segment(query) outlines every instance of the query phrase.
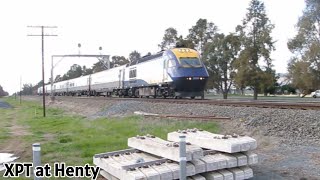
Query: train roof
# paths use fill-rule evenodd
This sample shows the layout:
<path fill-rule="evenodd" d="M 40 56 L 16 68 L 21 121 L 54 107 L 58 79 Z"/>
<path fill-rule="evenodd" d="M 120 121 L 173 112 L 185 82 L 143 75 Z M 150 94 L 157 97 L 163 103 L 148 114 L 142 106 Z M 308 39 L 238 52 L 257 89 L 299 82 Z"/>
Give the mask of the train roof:
<path fill-rule="evenodd" d="M 157 54 L 152 55 L 148 55 L 141 57 L 141 58 L 131 62 L 129 65 L 129 66 L 138 64 L 144 62 L 160 57 L 163 55 L 164 51 L 160 51 L 162 52 L 158 52 Z"/>

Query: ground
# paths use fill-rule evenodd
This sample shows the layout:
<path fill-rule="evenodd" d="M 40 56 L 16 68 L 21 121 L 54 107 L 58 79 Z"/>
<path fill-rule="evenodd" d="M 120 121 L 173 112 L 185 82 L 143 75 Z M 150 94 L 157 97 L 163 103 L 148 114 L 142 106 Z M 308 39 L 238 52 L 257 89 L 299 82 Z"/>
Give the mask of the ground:
<path fill-rule="evenodd" d="M 320 137 L 316 128 L 320 128 L 317 111 L 287 110 L 279 110 L 252 108 L 210 107 L 204 107 L 201 105 L 189 105 L 157 103 L 157 104 L 135 101 L 108 101 L 97 98 L 59 98 L 53 103 L 49 101 L 47 105 L 51 108 L 58 108 L 62 109 L 69 115 L 82 115 L 89 124 L 83 123 L 84 126 L 92 126 L 92 122 L 97 122 L 95 127 L 88 129 L 97 131 L 97 126 L 103 117 L 119 119 L 129 116 L 130 117 L 134 111 L 143 111 L 152 113 L 209 115 L 228 116 L 233 120 L 216 122 L 219 127 L 219 133 L 231 133 L 246 134 L 256 139 L 258 143 L 258 148 L 254 151 L 259 155 L 260 161 L 258 165 L 253 166 L 255 179 L 320 179 L 320 145 L 319 141 Z M 15 120 L 15 116 L 7 112 L 11 120 L 6 120 L 9 133 L 9 141 L 5 144 L 0 140 L 0 146 L 1 150 L 12 149 L 21 155 L 27 156 L 28 152 L 17 152 L 26 149 L 20 138 L 13 137 L 26 136 L 36 132 L 29 129 Z M 163 126 L 163 121 L 160 125 L 156 119 L 147 118 L 142 121 L 150 125 L 140 124 L 138 126 L 139 132 L 143 133 L 151 130 L 155 132 Z M 70 135 L 59 136 L 53 131 L 50 133 L 43 133 L 40 139 L 44 142 L 48 141 L 53 143 L 57 137 L 60 142 L 68 141 L 72 140 L 75 144 L 76 140 Z M 92 152 L 79 152 L 85 157 L 85 161 L 90 161 L 90 156 Z M 40 102 L 40 97 L 24 97 L 23 100 L 31 100 Z M 33 110 L 35 117 L 41 116 L 41 111 L 38 107 Z M 202 126 L 202 128 L 211 125 L 201 122 L 198 124 L 189 124 L 189 126 Z M 124 138 L 132 133 L 124 131 L 121 137 L 118 133 L 119 138 Z M 170 129 L 187 127 L 180 124 Z M 121 148 L 126 145 L 122 145 L 113 147 L 114 150 Z M 98 154 L 103 152 L 102 148 L 94 151 Z M 165 120 L 165 124 L 170 123 L 176 120 Z M 61 156 L 69 154 L 65 151 Z M 107 128 L 98 129 L 102 132 Z M 125 120 L 126 124 L 132 120 Z M 107 129 L 104 133 L 111 133 Z M 291 120 L 293 125 L 288 124 Z M 303 120 L 303 124 L 298 124 Z M 115 126 L 121 126 L 120 123 Z M 114 120 L 116 124 L 118 120 Z M 60 114 L 56 112 L 55 115 Z M 310 127 L 314 129 L 307 129 Z"/>
<path fill-rule="evenodd" d="M 68 165 L 84 165 L 87 163 L 92 164 L 92 158 L 94 154 L 108 152 L 127 148 L 127 138 L 139 135 L 152 134 L 165 139 L 167 133 L 178 129 L 198 127 L 213 132 L 217 132 L 217 127 L 216 123 L 209 123 L 203 124 L 197 121 L 172 121 L 168 119 L 145 119 L 139 116 L 111 117 L 102 117 L 94 120 L 78 114 L 74 115 L 72 111 L 62 107 L 64 110 L 54 108 L 48 104 L 47 113 L 47 117 L 43 119 L 40 103 L 36 101 L 27 101 L 24 98 L 20 106 L 19 101 L 7 97 L 6 101 L 13 105 L 13 107 L 4 109 L 0 107 L 0 121 L 2 126 L 0 126 L 0 152 L 6 152 L 13 153 L 18 156 L 20 162 L 32 162 L 32 153 L 31 148 L 33 143 L 40 142 L 42 156 L 41 161 L 53 165 L 54 162 L 64 162 Z M 1 100 L 0 105 L 8 105 Z M 78 102 L 73 105 L 77 106 Z"/>

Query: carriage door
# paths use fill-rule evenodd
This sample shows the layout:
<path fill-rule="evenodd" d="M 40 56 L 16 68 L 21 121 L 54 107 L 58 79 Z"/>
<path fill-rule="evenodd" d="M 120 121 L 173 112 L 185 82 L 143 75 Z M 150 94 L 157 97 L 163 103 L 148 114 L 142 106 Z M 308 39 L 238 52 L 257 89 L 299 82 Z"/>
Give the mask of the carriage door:
<path fill-rule="evenodd" d="M 120 71 L 119 69 L 119 88 L 123 88 L 124 84 L 123 85 L 124 81 L 125 69 L 121 69 Z"/>
<path fill-rule="evenodd" d="M 168 62 L 169 62 L 168 59 L 165 58 L 164 62 L 163 60 L 163 82 L 166 82 L 168 79 L 168 72 L 167 74 Z"/>
<path fill-rule="evenodd" d="M 92 91 L 91 90 L 91 75 L 87 78 L 88 92 Z"/>
<path fill-rule="evenodd" d="M 66 91 L 68 94 L 69 90 L 69 82 L 67 82 L 66 85 Z"/>

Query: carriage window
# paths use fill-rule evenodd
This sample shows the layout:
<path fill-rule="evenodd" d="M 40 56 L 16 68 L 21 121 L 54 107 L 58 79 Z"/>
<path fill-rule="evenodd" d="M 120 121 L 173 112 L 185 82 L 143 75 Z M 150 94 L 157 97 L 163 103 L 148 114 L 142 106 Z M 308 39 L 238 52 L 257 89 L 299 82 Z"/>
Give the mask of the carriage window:
<path fill-rule="evenodd" d="M 129 76 L 129 78 L 136 78 L 137 72 L 136 73 L 136 68 L 132 69 L 130 69 Z"/>

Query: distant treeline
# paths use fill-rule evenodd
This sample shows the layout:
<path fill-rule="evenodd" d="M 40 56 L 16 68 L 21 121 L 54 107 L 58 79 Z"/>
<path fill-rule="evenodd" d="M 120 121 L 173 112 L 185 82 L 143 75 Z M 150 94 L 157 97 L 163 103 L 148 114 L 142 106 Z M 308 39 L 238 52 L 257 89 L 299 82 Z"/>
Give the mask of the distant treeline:
<path fill-rule="evenodd" d="M 0 97 L 7 96 L 9 95 L 8 92 L 4 91 L 2 86 L 0 84 Z"/>

